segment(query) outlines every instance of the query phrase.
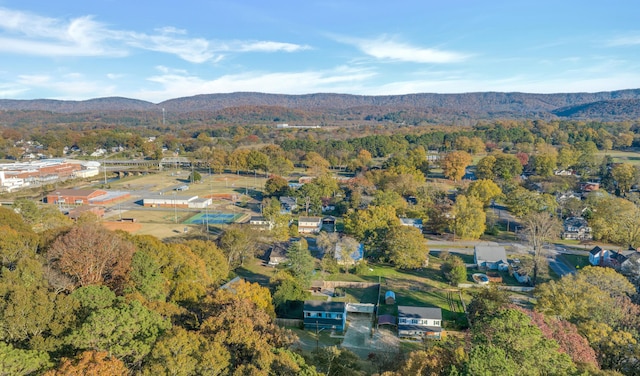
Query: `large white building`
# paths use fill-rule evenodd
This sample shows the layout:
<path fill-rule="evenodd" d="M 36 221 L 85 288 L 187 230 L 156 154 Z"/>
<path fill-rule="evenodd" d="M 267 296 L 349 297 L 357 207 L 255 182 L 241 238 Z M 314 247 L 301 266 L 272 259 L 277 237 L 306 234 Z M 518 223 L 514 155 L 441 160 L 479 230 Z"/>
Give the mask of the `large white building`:
<path fill-rule="evenodd" d="M 212 198 L 200 198 L 197 196 L 158 195 L 156 195 L 143 198 L 143 206 L 148 207 L 191 208 L 205 208 L 212 204 Z"/>

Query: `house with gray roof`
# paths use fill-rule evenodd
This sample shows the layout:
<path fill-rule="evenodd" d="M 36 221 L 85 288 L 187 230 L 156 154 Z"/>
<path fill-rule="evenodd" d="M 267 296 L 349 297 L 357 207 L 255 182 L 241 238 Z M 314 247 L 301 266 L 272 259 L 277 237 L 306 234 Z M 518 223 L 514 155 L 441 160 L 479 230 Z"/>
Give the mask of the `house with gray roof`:
<path fill-rule="evenodd" d="M 474 247 L 474 262 L 480 269 L 501 270 L 508 270 L 508 262 L 505 248 L 502 246 L 487 246 L 479 245 Z"/>
<path fill-rule="evenodd" d="M 398 306 L 398 336 L 402 338 L 411 338 L 420 339 L 425 338 L 438 339 L 442 339 L 442 312 L 441 308 L 431 307 Z"/>

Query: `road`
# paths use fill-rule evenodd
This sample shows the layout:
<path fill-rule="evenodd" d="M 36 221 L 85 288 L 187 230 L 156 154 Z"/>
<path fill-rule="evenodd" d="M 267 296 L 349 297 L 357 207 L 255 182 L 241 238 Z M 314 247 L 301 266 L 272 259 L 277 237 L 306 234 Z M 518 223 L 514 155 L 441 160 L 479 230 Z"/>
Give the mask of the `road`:
<path fill-rule="evenodd" d="M 458 242 L 439 240 L 429 240 L 428 244 L 432 252 L 451 251 L 458 253 L 470 255 L 474 255 L 474 248 L 476 245 L 495 246 L 504 246 L 510 248 L 510 253 L 528 254 L 532 253 L 531 249 L 526 245 L 520 243 L 510 242 L 506 242 L 502 243 L 485 241 L 456 241 Z M 545 250 L 549 256 L 547 258 L 550 268 L 561 277 L 567 274 L 576 274 L 576 269 L 572 266 L 568 265 L 563 258 L 558 256 L 562 254 L 587 255 L 587 251 L 581 250 L 574 250 L 553 244 L 548 244 Z"/>

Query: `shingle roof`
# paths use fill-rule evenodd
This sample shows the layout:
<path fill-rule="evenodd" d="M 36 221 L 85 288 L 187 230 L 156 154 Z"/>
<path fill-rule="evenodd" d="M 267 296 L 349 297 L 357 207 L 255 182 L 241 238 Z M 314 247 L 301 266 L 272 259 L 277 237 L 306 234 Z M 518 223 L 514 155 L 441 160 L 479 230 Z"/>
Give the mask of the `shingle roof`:
<path fill-rule="evenodd" d="M 332 312 L 344 312 L 346 303 L 342 302 L 332 302 L 311 300 L 304 301 L 303 311 L 311 311 Z"/>
<path fill-rule="evenodd" d="M 442 312 L 441 308 L 429 307 L 402 306 L 401 306 L 398 306 L 398 318 L 425 318 L 437 320 L 442 320 Z"/>

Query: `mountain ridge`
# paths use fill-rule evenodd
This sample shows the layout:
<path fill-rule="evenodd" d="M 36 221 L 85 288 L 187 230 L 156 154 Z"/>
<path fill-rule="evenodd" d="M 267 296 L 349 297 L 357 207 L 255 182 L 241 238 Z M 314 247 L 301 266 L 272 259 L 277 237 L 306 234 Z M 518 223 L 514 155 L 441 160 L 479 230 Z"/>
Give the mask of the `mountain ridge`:
<path fill-rule="evenodd" d="M 45 111 L 62 114 L 84 113 L 153 112 L 164 110 L 174 114 L 205 113 L 211 114 L 224 110 L 250 108 L 275 108 L 336 114 L 357 111 L 365 117 L 387 112 L 407 111 L 443 114 L 447 116 L 470 116 L 476 118 L 563 118 L 580 119 L 584 118 L 608 120 L 633 119 L 640 117 L 640 89 L 626 89 L 615 91 L 541 94 L 517 92 L 481 92 L 450 94 L 426 93 L 372 96 L 329 93 L 317 93 L 296 95 L 253 92 L 244 92 L 205 94 L 170 99 L 157 103 L 122 97 L 105 97 L 79 101 L 43 99 L 26 100 L 0 99 L 0 111 Z"/>

